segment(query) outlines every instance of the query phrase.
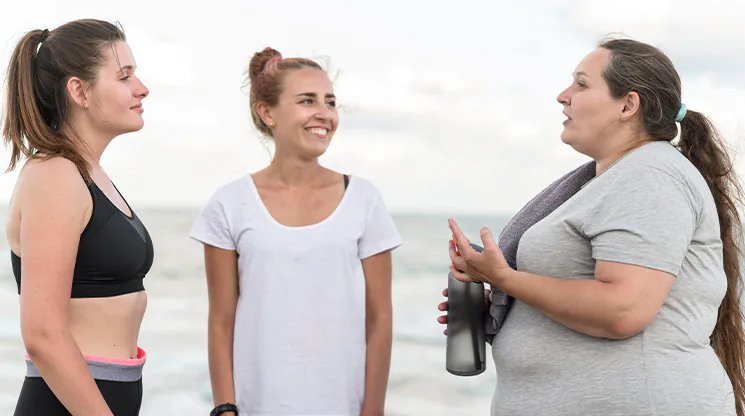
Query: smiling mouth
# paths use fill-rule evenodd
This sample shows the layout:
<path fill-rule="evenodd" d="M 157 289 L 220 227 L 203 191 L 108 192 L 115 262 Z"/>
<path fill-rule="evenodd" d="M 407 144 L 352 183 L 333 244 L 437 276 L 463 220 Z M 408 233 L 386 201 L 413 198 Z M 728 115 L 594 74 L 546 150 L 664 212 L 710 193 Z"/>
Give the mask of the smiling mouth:
<path fill-rule="evenodd" d="M 328 129 L 322 128 L 307 128 L 305 130 L 317 137 L 322 138 L 326 138 L 328 134 Z"/>

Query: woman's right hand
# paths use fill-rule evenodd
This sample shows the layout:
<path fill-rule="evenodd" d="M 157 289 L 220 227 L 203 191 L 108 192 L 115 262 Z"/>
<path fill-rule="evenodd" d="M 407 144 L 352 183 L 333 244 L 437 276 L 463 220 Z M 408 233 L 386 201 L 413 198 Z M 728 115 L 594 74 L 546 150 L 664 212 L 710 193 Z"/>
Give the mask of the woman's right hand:
<path fill-rule="evenodd" d="M 489 313 L 490 303 L 489 296 L 492 291 L 488 288 L 484 288 L 484 306 L 485 314 Z M 449 306 L 448 302 L 447 300 L 438 304 L 438 310 L 443 311 L 447 311 Z M 440 324 L 447 324 L 448 320 L 447 314 L 438 317 L 437 320 Z M 445 288 L 442 293 L 447 299 L 448 296 L 448 290 L 449 289 Z M 447 329 L 443 330 L 444 335 L 447 335 Z"/>
<path fill-rule="evenodd" d="M 438 310 L 443 311 L 447 311 L 448 309 L 448 302 L 447 300 L 443 302 L 441 302 L 438 306 Z M 447 313 L 446 315 L 442 315 L 437 318 L 437 321 L 441 324 L 447 324 L 448 320 Z M 449 289 L 445 288 L 442 293 L 447 299 L 448 294 L 448 290 Z M 446 336 L 447 334 L 447 329 L 446 328 L 443 332 Z"/>

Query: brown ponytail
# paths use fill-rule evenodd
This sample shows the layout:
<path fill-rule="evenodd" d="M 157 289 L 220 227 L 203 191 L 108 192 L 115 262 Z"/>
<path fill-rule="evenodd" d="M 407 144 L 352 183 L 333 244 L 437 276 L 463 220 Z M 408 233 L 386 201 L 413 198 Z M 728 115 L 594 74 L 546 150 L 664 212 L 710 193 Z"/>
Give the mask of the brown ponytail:
<path fill-rule="evenodd" d="M 716 204 L 719 218 L 724 259 L 724 268 L 728 282 L 726 294 L 720 307 L 717 322 L 711 337 L 711 342 L 729 376 L 734 388 L 738 416 L 742 416 L 745 411 L 743 407 L 745 400 L 745 334 L 743 328 L 743 314 L 741 304 L 741 296 L 743 285 L 740 263 L 743 253 L 741 245 L 742 238 L 742 221 L 737 208 L 743 206 L 743 188 L 734 169 L 734 163 L 727 153 L 725 144 L 712 123 L 704 114 L 689 110 L 681 122 L 681 131 L 679 143 L 680 150 L 701 172 L 710 188 Z"/>

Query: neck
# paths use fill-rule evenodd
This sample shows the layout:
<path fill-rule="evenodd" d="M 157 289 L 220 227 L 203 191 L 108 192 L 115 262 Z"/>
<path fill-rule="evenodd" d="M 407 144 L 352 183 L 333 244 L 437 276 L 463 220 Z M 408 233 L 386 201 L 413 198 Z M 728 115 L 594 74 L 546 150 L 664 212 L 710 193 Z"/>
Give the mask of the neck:
<path fill-rule="evenodd" d="M 626 153 L 618 153 L 616 154 L 610 155 L 600 158 L 595 158 L 596 166 L 596 176 L 600 175 L 601 173 L 618 160 Z"/>
<path fill-rule="evenodd" d="M 84 157 L 88 162 L 92 169 L 100 169 L 100 160 L 103 153 L 109 144 L 114 138 L 111 134 L 107 134 L 93 128 L 90 123 L 82 122 L 72 123 L 65 129 L 70 137 L 77 137 L 85 147 L 82 151 Z"/>
<path fill-rule="evenodd" d="M 628 153 L 648 143 L 653 141 L 647 137 L 637 137 L 634 138 L 624 137 L 614 140 L 615 139 L 607 140 L 607 143 L 617 143 L 602 151 L 599 154 L 592 156 L 596 163 L 596 176 L 598 175 Z"/>
<path fill-rule="evenodd" d="M 284 157 L 277 153 L 267 169 L 268 173 L 283 185 L 289 187 L 299 187 L 311 184 L 316 181 L 320 173 L 323 169 L 319 163 L 318 158 L 304 160 L 297 158 Z"/>

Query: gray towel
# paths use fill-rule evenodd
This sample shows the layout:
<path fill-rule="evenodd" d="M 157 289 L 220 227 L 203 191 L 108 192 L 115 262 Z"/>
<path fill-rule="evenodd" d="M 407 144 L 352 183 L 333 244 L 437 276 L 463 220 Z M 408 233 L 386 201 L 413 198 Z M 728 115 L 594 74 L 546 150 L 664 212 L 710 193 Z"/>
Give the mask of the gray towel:
<path fill-rule="evenodd" d="M 595 162 L 591 161 L 571 171 L 551 184 L 532 199 L 507 223 L 499 237 L 498 245 L 502 251 L 507 262 L 512 269 L 517 269 L 516 263 L 518 244 L 524 232 L 548 215 L 574 195 L 588 182 L 595 177 Z M 493 337 L 497 335 L 501 328 L 511 306 L 513 298 L 507 295 L 497 288 L 492 288 L 490 296 L 491 306 L 485 323 L 487 341 L 491 344 Z"/>

